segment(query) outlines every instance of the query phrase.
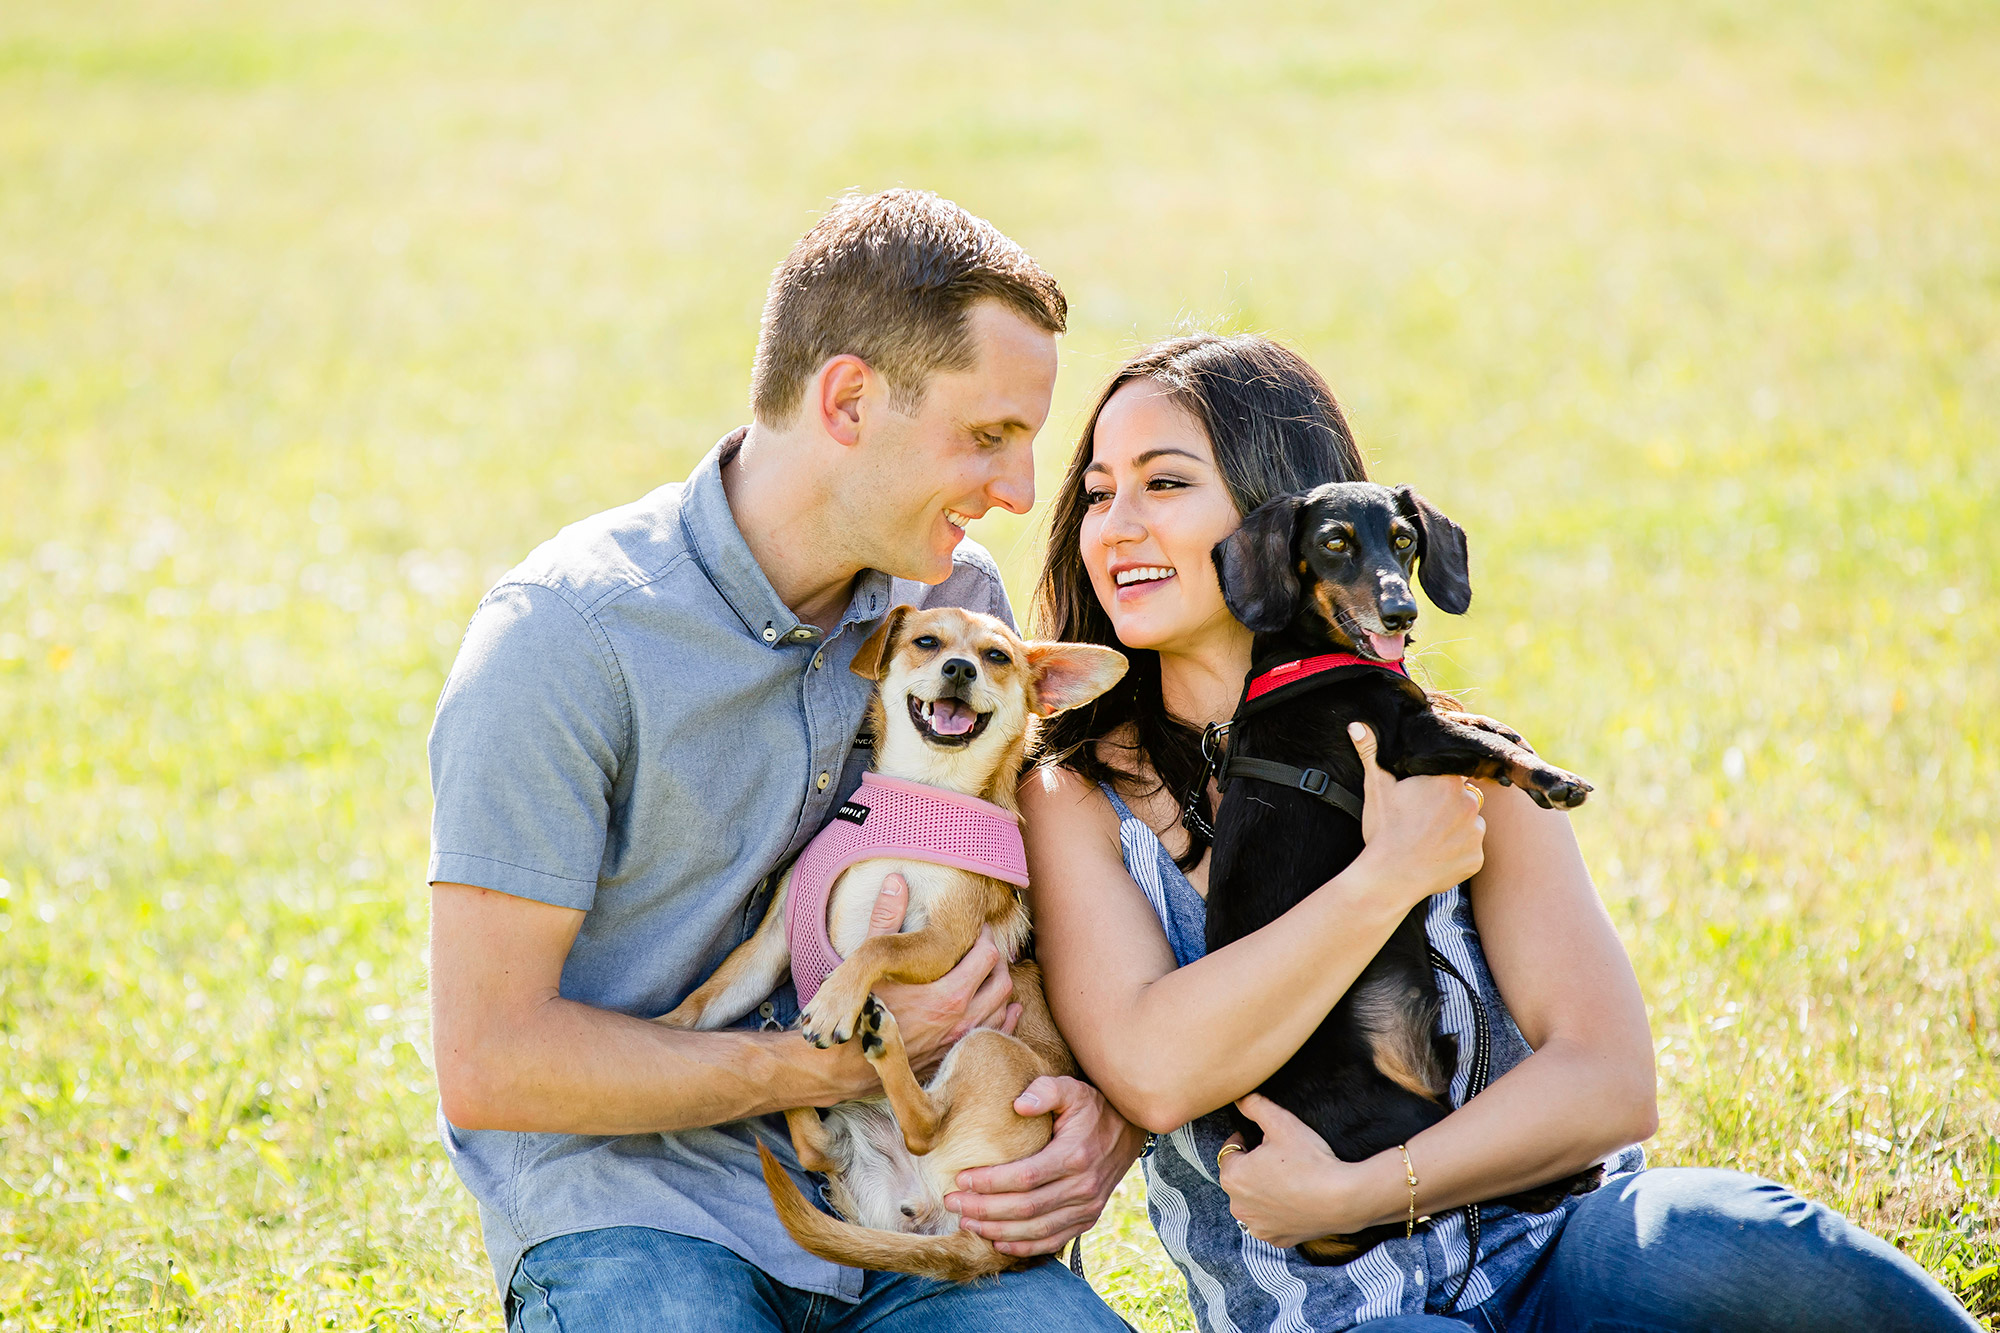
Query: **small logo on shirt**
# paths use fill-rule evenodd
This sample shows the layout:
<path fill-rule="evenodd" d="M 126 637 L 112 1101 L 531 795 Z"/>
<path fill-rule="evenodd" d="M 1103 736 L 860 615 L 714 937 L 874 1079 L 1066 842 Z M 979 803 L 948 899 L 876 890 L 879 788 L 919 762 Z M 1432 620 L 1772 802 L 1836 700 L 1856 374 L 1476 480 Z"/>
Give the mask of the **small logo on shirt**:
<path fill-rule="evenodd" d="M 842 804 L 835 813 L 834 817 L 858 825 L 864 824 L 871 808 L 853 801 L 849 801 Z"/>

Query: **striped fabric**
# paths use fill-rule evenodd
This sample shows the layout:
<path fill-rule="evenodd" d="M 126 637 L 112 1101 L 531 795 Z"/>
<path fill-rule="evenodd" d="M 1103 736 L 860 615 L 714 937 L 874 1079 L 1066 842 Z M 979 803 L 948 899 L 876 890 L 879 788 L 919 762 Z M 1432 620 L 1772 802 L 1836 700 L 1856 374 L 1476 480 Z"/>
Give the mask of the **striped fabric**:
<path fill-rule="evenodd" d="M 1149 1214 L 1163 1245 L 1188 1282 L 1189 1300 L 1203 1333 L 1330 1333 L 1374 1318 L 1442 1311 L 1458 1286 L 1469 1259 L 1462 1214 L 1453 1212 L 1413 1238 L 1393 1238 L 1343 1267 L 1318 1267 L 1241 1231 L 1228 1210 L 1228 1199 L 1216 1180 L 1215 1154 L 1234 1129 L 1227 1116 L 1217 1112 L 1177 1128 L 1145 1161 Z M 1205 905 L 1153 832 L 1108 787 L 1104 789 L 1118 814 L 1124 864 L 1160 919 L 1178 964 L 1184 966 L 1204 954 Z M 1431 941 L 1480 992 L 1492 1032 L 1491 1067 L 1495 1080 L 1531 1053 L 1508 1014 L 1486 965 L 1463 887 L 1433 897 L 1426 927 Z M 1557 1234 L 1577 1198 L 1552 1211 L 1533 1215 L 1490 1205 L 1483 1214 L 1479 1260 L 1459 1303 L 1460 1311 L 1480 1304 L 1531 1263 L 1538 1250 Z M 1457 982 L 1441 974 L 1442 1030 L 1457 1037 L 1462 1058 L 1453 1080 L 1453 1104 L 1462 1103 L 1470 1072 L 1474 1025 L 1471 999 Z M 1644 1164 L 1641 1151 L 1632 1146 L 1606 1165 L 1611 1175 L 1637 1170 Z"/>

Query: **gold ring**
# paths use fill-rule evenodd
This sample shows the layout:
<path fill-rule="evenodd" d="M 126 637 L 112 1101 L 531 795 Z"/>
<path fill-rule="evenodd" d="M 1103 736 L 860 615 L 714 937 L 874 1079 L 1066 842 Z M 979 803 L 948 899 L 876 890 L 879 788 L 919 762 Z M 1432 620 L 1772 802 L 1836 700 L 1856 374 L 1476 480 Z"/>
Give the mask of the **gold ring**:
<path fill-rule="evenodd" d="M 1247 1151 L 1243 1144 L 1233 1143 L 1226 1143 L 1219 1150 L 1216 1156 L 1216 1164 L 1219 1172 L 1223 1158 L 1232 1153 L 1239 1153 Z"/>
<path fill-rule="evenodd" d="M 1476 814 L 1483 810 L 1484 796 L 1483 789 L 1469 779 L 1465 784 L 1467 790 L 1474 796 L 1477 803 L 1475 809 Z"/>

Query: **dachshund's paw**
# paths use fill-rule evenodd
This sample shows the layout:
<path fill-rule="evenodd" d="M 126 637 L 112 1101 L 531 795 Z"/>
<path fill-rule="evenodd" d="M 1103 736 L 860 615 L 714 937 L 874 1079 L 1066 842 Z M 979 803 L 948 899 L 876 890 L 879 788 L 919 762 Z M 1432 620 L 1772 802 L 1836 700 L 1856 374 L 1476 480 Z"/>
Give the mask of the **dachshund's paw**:
<path fill-rule="evenodd" d="M 1572 809 L 1583 805 L 1594 786 L 1573 773 L 1549 767 L 1527 770 L 1526 779 L 1518 784 L 1543 809 Z"/>
<path fill-rule="evenodd" d="M 833 993 L 830 987 L 824 986 L 801 1013 L 800 1027 L 803 1037 L 821 1050 L 846 1043 L 854 1036 L 863 1005 L 870 997 L 864 995 L 861 1002 L 849 1001 Z"/>

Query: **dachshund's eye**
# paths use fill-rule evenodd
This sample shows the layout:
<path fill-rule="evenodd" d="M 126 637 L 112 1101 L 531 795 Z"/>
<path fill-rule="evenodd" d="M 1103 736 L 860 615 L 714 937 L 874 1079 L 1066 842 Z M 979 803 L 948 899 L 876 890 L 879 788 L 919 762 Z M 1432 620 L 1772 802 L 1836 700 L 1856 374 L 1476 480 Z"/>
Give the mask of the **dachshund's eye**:
<path fill-rule="evenodd" d="M 1003 666 L 1011 664 L 1011 659 L 1009 655 L 999 649 L 988 649 L 985 654 L 986 659 L 993 664 Z"/>
<path fill-rule="evenodd" d="M 1348 543 L 1344 537 L 1334 536 L 1326 540 L 1325 546 L 1329 551 L 1340 552 L 1348 549 Z"/>
<path fill-rule="evenodd" d="M 926 634 L 918 636 L 912 641 L 916 647 L 928 650 L 937 649 L 941 641 L 934 635 Z"/>
<path fill-rule="evenodd" d="M 1398 533 L 1394 540 L 1395 549 L 1404 550 L 1413 545 L 1414 539 L 1409 533 Z"/>

